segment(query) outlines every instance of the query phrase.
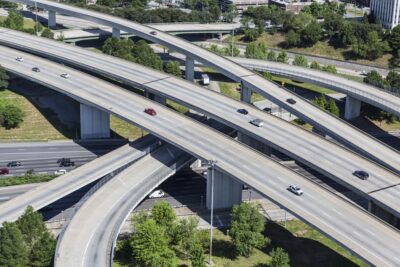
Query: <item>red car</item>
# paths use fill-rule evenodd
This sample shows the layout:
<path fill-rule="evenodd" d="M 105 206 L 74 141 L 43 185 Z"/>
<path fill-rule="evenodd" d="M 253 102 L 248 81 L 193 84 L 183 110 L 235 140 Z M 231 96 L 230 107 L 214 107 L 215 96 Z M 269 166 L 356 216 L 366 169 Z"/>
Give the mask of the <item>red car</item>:
<path fill-rule="evenodd" d="M 157 113 L 156 112 L 153 108 L 147 108 L 143 111 L 146 113 L 152 116 L 156 116 Z"/>
<path fill-rule="evenodd" d="M 1 168 L 0 171 L 0 175 L 4 175 L 9 174 L 9 169 L 7 168 Z"/>

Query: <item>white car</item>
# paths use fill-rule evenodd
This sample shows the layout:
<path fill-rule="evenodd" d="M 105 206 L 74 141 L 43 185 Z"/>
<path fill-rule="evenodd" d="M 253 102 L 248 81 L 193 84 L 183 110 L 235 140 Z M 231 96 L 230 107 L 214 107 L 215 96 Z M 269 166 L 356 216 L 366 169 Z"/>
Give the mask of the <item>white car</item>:
<path fill-rule="evenodd" d="M 20 62 L 23 62 L 25 60 L 21 57 L 17 57 L 16 60 Z"/>
<path fill-rule="evenodd" d="M 60 170 L 57 170 L 53 173 L 56 175 L 62 175 L 67 173 L 67 170 L 63 169 L 58 169 Z"/>
<path fill-rule="evenodd" d="M 149 196 L 149 198 L 160 198 L 164 197 L 165 194 L 164 193 L 162 190 L 156 190 L 152 192 Z"/>
<path fill-rule="evenodd" d="M 258 119 L 254 119 L 250 121 L 250 123 L 258 127 L 262 127 L 264 123 L 263 122 L 262 120 Z"/>
<path fill-rule="evenodd" d="M 206 171 L 204 171 L 201 173 L 203 176 L 207 176 L 208 174 L 208 172 Z"/>
<path fill-rule="evenodd" d="M 62 73 L 60 76 L 64 78 L 69 78 L 70 76 L 70 75 L 66 73 Z"/>
<path fill-rule="evenodd" d="M 298 186 L 294 185 L 290 185 L 288 188 L 288 190 L 295 194 L 300 196 L 301 194 L 302 196 L 303 192 Z"/>

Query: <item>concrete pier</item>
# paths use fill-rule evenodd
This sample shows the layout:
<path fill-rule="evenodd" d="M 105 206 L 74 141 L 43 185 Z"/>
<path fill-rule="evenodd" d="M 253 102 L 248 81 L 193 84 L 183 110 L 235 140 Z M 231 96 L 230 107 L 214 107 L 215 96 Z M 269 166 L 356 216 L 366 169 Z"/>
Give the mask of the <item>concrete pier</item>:
<path fill-rule="evenodd" d="M 110 138 L 110 118 L 109 113 L 103 111 L 97 108 L 89 106 L 85 104 L 80 104 L 80 111 L 81 139 Z"/>

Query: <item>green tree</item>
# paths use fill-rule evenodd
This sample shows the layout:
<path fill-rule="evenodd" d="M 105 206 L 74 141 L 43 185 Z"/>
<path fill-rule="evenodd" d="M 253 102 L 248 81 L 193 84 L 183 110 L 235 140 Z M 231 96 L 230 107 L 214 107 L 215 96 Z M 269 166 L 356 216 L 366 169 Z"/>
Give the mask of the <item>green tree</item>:
<path fill-rule="evenodd" d="M 305 67 L 308 67 L 308 62 L 306 58 L 302 55 L 296 55 L 293 62 L 293 65 Z"/>
<path fill-rule="evenodd" d="M 166 229 L 160 225 L 159 225 L 152 219 L 150 219 L 141 224 L 135 224 L 135 231 L 132 235 L 130 239 L 130 243 L 132 247 L 133 252 L 133 256 L 137 264 L 141 266 L 152 267 L 175 267 L 177 263 L 177 259 L 174 252 L 169 247 L 169 243 L 165 233 Z"/>
<path fill-rule="evenodd" d="M 177 61 L 170 61 L 172 60 L 168 61 L 166 68 L 166 72 L 173 75 L 180 77 L 182 73 L 181 74 L 180 63 Z"/>
<path fill-rule="evenodd" d="M 132 50 L 132 55 L 136 63 L 153 68 L 153 69 L 162 70 L 163 68 L 163 63 L 160 57 L 154 51 L 145 40 L 139 40 L 134 46 Z"/>
<path fill-rule="evenodd" d="M 5 69 L 0 65 L 0 90 L 6 88 L 7 88 L 9 83 L 8 84 L 9 76 L 7 74 Z"/>
<path fill-rule="evenodd" d="M 315 44 L 321 39 L 322 35 L 322 28 L 320 24 L 316 21 L 313 21 L 307 25 L 301 32 L 301 39 L 302 45 L 307 46 L 311 46 Z"/>
<path fill-rule="evenodd" d="M 173 225 L 176 219 L 176 215 L 173 209 L 169 203 L 165 201 L 158 201 L 153 207 L 151 213 L 151 217 L 158 225 L 169 228 Z"/>
<path fill-rule="evenodd" d="M 400 25 L 399 25 L 394 28 L 393 29 L 390 34 L 388 40 L 389 38 L 389 43 L 392 48 L 392 49 L 396 51 L 400 49 Z"/>
<path fill-rule="evenodd" d="M 328 103 L 328 105 L 327 110 L 332 114 L 337 117 L 340 117 L 340 110 L 336 104 L 335 100 L 334 99 L 330 99 Z"/>
<path fill-rule="evenodd" d="M 47 229 L 43 221 L 43 216 L 39 213 L 34 211 L 32 207 L 28 206 L 23 215 L 20 216 L 16 222 L 16 224 L 20 230 L 23 236 L 28 251 L 29 259 L 30 266 L 34 267 L 51 266 L 52 260 L 54 253 L 56 244 L 55 239 L 51 233 Z"/>
<path fill-rule="evenodd" d="M 325 95 L 322 94 L 318 97 L 317 97 L 313 100 L 314 104 L 315 104 L 323 109 L 327 109 L 328 105 L 328 103 L 326 99 Z"/>
<path fill-rule="evenodd" d="M 3 122 L 3 126 L 7 129 L 15 128 L 19 126 L 23 121 L 25 114 L 20 108 L 14 105 L 10 104 L 3 107 L 2 112 Z"/>
<path fill-rule="evenodd" d="M 265 43 L 262 42 L 257 44 L 258 43 L 253 42 L 251 43 L 249 43 L 246 47 L 245 56 L 248 58 L 262 59 L 266 59 L 267 57 L 267 48 L 265 44 Z"/>
<path fill-rule="evenodd" d="M 4 20 L 3 25 L 4 27 L 16 30 L 22 30 L 24 25 L 24 20 L 22 15 L 18 10 L 12 9 L 10 9 L 7 18 Z"/>
<path fill-rule="evenodd" d="M 49 29 L 50 28 L 46 28 L 42 31 L 41 36 L 42 37 L 48 38 L 50 39 L 54 39 L 54 32 Z"/>
<path fill-rule="evenodd" d="M 290 30 L 286 35 L 286 43 L 288 47 L 295 47 L 300 45 L 301 43 L 301 39 L 300 34 L 294 31 L 295 30 Z"/>
<path fill-rule="evenodd" d="M 375 31 L 370 31 L 372 32 L 368 32 L 366 37 L 364 38 L 358 38 L 354 39 L 352 46 L 352 50 L 354 54 L 362 58 L 373 60 L 382 57 L 383 53 L 388 51 L 389 50 L 389 46 L 387 42 L 380 39 L 378 33 Z"/>
<path fill-rule="evenodd" d="M 386 83 L 382 76 L 376 71 L 375 70 L 371 70 L 373 71 L 368 72 L 367 76 L 364 78 L 364 82 L 370 84 L 371 84 L 378 87 L 383 88 L 385 87 Z"/>
<path fill-rule="evenodd" d="M 337 70 L 335 65 L 326 65 L 322 67 L 322 69 L 323 71 L 335 74 L 337 73 Z"/>
<path fill-rule="evenodd" d="M 188 251 L 193 238 L 195 232 L 198 225 L 198 220 L 193 217 L 188 218 L 190 219 L 185 219 L 179 220 L 179 222 L 173 225 L 169 230 L 169 231 L 171 238 L 171 242 L 173 245 L 177 245 L 181 247 L 184 251 Z"/>
<path fill-rule="evenodd" d="M 272 50 L 270 50 L 267 55 L 267 60 L 272 61 L 276 61 L 277 59 L 276 53 Z"/>
<path fill-rule="evenodd" d="M 195 241 L 191 243 L 190 250 L 190 256 L 192 267 L 205 267 L 206 265 L 205 261 L 204 250 L 200 242 Z"/>
<path fill-rule="evenodd" d="M 271 260 L 270 267 L 290 267 L 290 259 L 288 253 L 283 249 L 279 247 L 278 248 L 274 248 L 271 253 Z"/>
<path fill-rule="evenodd" d="M 321 66 L 320 65 L 317 61 L 313 61 L 310 65 L 310 68 L 313 69 L 321 70 Z"/>
<path fill-rule="evenodd" d="M 257 40 L 260 35 L 259 31 L 257 29 L 253 28 L 248 28 L 244 30 L 244 36 L 247 41 L 252 42 Z"/>
<path fill-rule="evenodd" d="M 288 63 L 288 57 L 286 52 L 285 51 L 281 51 L 278 55 L 277 60 L 277 62 Z"/>
<path fill-rule="evenodd" d="M 400 88 L 400 74 L 395 71 L 391 70 L 386 77 L 386 82 L 391 88 L 395 88 L 399 90 Z"/>
<path fill-rule="evenodd" d="M 260 248 L 264 246 L 267 241 L 262 232 L 264 231 L 264 220 L 263 216 L 259 213 L 257 209 L 249 203 L 244 202 L 239 205 L 235 205 L 232 209 L 231 216 L 231 234 L 236 254 L 242 256 L 249 257 L 252 253 L 255 248 Z"/>
<path fill-rule="evenodd" d="M 236 57 L 240 55 L 240 51 L 238 47 L 237 49 L 237 46 L 230 44 L 229 43 L 228 47 L 225 47 L 224 50 L 224 55 L 227 56 L 231 56 Z"/>
<path fill-rule="evenodd" d="M 264 76 L 263 74 L 264 78 L 265 78 L 269 80 L 272 80 L 273 78 L 272 74 L 271 73 L 266 71 L 265 73 L 264 71 Z"/>
<path fill-rule="evenodd" d="M 2 228 L 0 228 L 0 266 L 11 267 L 23 267 L 27 266 L 28 262 L 28 254 L 26 246 L 24 243 L 23 237 L 21 232 L 18 228 L 15 223 L 4 222 Z"/>

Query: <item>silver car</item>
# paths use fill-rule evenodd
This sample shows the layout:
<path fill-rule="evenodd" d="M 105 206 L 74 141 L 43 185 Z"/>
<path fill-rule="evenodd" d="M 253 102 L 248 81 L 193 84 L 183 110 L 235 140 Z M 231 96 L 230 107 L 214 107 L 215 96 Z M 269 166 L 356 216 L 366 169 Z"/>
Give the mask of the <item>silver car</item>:
<path fill-rule="evenodd" d="M 262 127 L 264 123 L 261 119 L 254 119 L 250 121 L 250 123 L 258 127 Z"/>

